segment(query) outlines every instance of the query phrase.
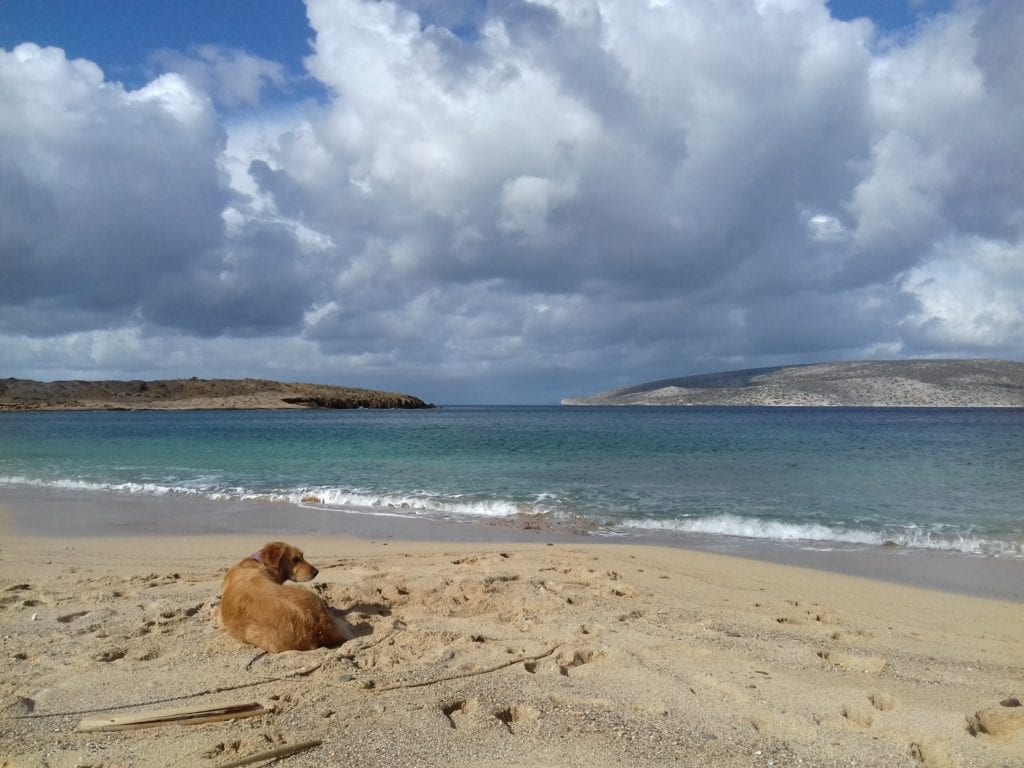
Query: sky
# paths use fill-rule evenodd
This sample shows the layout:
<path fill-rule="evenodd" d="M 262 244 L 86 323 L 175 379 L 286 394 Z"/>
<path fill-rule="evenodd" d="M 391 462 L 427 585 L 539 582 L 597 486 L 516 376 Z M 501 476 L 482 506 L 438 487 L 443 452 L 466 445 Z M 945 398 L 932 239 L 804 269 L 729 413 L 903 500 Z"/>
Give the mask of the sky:
<path fill-rule="evenodd" d="M 290 0 L 236 1 L 0 0 L 0 376 L 46 379 L 266 377 L 409 392 L 435 403 L 547 403 L 647 381 L 720 370 L 840 360 L 955 357 L 1024 358 L 1024 4 L 1010 0 Z"/>

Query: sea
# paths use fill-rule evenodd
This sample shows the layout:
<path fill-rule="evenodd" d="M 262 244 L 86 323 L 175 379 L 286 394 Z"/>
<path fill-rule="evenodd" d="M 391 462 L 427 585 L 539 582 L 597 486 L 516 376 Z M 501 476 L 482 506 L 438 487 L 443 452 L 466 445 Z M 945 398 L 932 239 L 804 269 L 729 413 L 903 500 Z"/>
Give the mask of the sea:
<path fill-rule="evenodd" d="M 17 412 L 0 414 L 0 503 L 6 490 L 37 488 L 107 496 L 229 500 L 246 508 L 272 500 L 302 511 L 389 516 L 400 532 L 402 521 L 425 518 L 459 523 L 498 519 L 513 525 L 574 529 L 605 538 L 701 542 L 759 541 L 810 549 L 893 549 L 906 552 L 937 550 L 981 558 L 1024 559 L 1024 409 L 467 406 L 420 410 Z"/>

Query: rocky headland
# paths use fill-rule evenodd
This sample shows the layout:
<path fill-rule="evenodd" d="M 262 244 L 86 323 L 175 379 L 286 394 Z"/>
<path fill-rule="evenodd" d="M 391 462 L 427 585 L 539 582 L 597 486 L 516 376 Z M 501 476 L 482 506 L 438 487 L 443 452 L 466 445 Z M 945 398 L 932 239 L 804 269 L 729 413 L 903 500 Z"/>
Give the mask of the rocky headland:
<path fill-rule="evenodd" d="M 323 408 L 327 409 L 384 408 L 429 408 L 434 407 L 411 395 L 354 388 L 302 383 L 286 383 L 257 379 L 193 379 L 145 381 L 86 381 L 82 380 L 43 382 L 16 378 L 0 379 L 0 411 L 81 410 L 237 410 L 246 409 L 269 410 Z"/>
<path fill-rule="evenodd" d="M 903 360 L 827 363 L 741 370 L 707 374 L 651 382 L 587 397 L 563 399 L 562 405 L 661 405 L 898 407 L 1024 407 L 1024 363 L 994 360 Z"/>

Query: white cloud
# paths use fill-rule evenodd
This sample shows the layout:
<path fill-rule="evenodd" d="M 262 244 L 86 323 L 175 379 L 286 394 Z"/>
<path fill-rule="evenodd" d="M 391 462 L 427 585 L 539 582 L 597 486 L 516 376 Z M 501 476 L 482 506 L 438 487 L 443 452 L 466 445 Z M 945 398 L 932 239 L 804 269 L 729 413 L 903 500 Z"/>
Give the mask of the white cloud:
<path fill-rule="evenodd" d="M 972 238 L 958 238 L 939 244 L 933 259 L 909 272 L 905 279 L 906 289 L 916 295 L 920 310 L 906 319 L 909 335 L 919 335 L 920 342 L 941 350 L 966 350 L 977 354 L 989 351 L 997 355 L 1014 356 L 1024 347 L 1024 244 L 1011 245 Z"/>
<path fill-rule="evenodd" d="M 150 58 L 151 63 L 160 71 L 174 73 L 186 79 L 193 88 L 208 95 L 218 103 L 229 109 L 245 106 L 256 106 L 260 103 L 263 89 L 268 86 L 282 89 L 287 81 L 283 65 L 241 51 L 210 45 L 202 45 L 187 54 L 170 50 L 156 51 Z"/>
<path fill-rule="evenodd" d="M 817 243 L 841 243 L 849 238 L 849 232 L 838 217 L 827 213 L 805 213 L 808 233 L 811 240 Z"/>

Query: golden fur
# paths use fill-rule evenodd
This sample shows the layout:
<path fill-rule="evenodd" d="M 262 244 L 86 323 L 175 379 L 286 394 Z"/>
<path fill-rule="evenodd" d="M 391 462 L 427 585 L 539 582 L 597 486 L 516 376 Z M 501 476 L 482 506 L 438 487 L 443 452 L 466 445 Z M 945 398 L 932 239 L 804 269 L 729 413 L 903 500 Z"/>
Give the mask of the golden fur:
<path fill-rule="evenodd" d="M 316 594 L 302 587 L 285 585 L 284 581 L 308 581 L 316 577 L 319 571 L 305 560 L 300 550 L 282 542 L 272 542 L 263 547 L 259 552 L 241 561 L 229 570 L 223 581 L 220 614 L 221 623 L 234 638 L 270 652 L 290 650 L 310 650 L 324 646 L 335 646 L 347 639 L 338 621 L 333 618 L 328 607 Z"/>

